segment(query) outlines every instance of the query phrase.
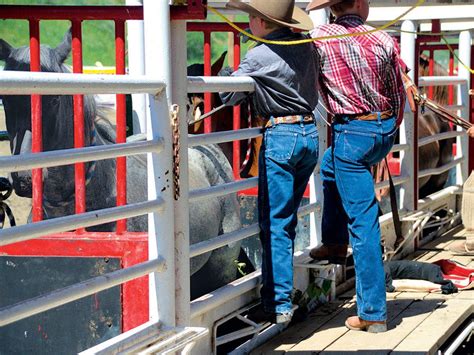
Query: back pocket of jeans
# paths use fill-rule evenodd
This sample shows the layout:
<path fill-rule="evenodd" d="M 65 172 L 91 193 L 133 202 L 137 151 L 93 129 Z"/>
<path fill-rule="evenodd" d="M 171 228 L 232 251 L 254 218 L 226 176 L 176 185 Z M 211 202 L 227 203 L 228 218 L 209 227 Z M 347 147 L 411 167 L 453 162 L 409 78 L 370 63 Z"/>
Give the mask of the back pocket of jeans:
<path fill-rule="evenodd" d="M 267 130 L 265 133 L 265 140 L 266 152 L 265 150 L 266 157 L 276 161 L 286 161 L 290 159 L 293 154 L 295 148 L 297 137 L 297 133 L 287 132 L 282 132 Z"/>
<path fill-rule="evenodd" d="M 348 131 L 344 130 L 342 133 L 343 143 L 343 157 L 345 160 L 349 160 L 363 163 L 370 159 L 375 147 L 376 141 L 376 134 L 366 132 Z"/>

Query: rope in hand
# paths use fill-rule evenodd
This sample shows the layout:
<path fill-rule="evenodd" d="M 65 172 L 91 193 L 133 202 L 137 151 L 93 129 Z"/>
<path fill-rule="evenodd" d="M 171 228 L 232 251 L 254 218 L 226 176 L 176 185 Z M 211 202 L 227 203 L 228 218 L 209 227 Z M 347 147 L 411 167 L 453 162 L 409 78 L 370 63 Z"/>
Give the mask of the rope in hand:
<path fill-rule="evenodd" d="M 0 177 L 0 229 L 3 229 L 6 215 L 9 219 L 10 225 L 12 227 L 16 226 L 16 222 L 12 212 L 9 206 L 4 201 L 8 199 L 12 192 L 12 186 L 9 180 L 4 177 Z"/>
<path fill-rule="evenodd" d="M 268 44 L 283 45 L 295 45 L 313 42 L 313 41 L 318 40 L 324 40 L 331 39 L 357 36 L 370 34 L 379 31 L 383 30 L 393 25 L 402 19 L 406 15 L 423 4 L 427 0 L 418 0 L 418 2 L 413 6 L 396 18 L 380 27 L 375 28 L 371 30 L 363 32 L 352 33 L 341 35 L 335 35 L 322 37 L 310 38 L 300 40 L 290 41 L 278 41 L 270 40 L 258 37 L 248 32 L 236 25 L 224 15 L 216 9 L 210 5 L 205 5 L 209 10 L 219 17 L 233 28 L 242 34 L 256 41 Z"/>
<path fill-rule="evenodd" d="M 412 112 L 415 112 L 417 109 L 416 105 L 421 105 L 419 106 L 425 107 L 436 113 L 443 119 L 448 122 L 461 127 L 467 130 L 473 126 L 470 122 L 452 113 L 440 105 L 430 99 L 426 98 L 419 93 L 418 89 L 408 76 L 405 74 L 403 74 L 403 79 L 405 87 L 407 94 L 407 98 Z"/>

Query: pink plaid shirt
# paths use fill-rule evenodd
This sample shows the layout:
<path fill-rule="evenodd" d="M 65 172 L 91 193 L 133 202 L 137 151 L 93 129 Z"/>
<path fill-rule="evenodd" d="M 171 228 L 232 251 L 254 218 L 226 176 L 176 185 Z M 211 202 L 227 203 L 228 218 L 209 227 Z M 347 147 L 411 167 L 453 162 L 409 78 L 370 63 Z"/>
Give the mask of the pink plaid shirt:
<path fill-rule="evenodd" d="M 402 79 L 398 44 L 393 38 L 383 31 L 378 31 L 371 34 L 325 40 L 318 40 L 314 41 L 320 60 L 320 73 L 319 78 L 320 92 L 329 111 L 334 114 L 362 114 L 392 110 L 398 117 L 397 122 L 400 123 L 403 117 L 403 109 L 406 96 Z M 346 15 L 337 19 L 335 23 L 316 27 L 311 33 L 313 38 L 368 31 L 373 28 L 365 25 L 361 17 L 354 15 Z"/>

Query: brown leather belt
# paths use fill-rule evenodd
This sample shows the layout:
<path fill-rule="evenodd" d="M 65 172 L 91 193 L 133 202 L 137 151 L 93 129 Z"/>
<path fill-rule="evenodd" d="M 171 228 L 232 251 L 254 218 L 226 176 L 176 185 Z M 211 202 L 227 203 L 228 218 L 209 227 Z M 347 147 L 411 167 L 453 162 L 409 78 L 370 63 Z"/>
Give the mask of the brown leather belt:
<path fill-rule="evenodd" d="M 289 115 L 291 116 L 272 117 L 266 121 L 266 122 L 264 127 L 268 128 L 269 127 L 280 124 L 291 124 L 303 122 L 304 123 L 314 122 L 314 116 L 312 115 Z"/>
<path fill-rule="evenodd" d="M 339 118 L 347 117 L 352 120 L 359 120 L 370 121 L 377 120 L 378 118 L 378 113 L 368 113 L 370 114 L 361 115 L 357 114 L 339 115 L 339 114 L 335 116 L 336 119 Z M 380 117 L 383 121 L 383 119 L 387 119 L 393 117 L 393 114 L 391 110 L 388 110 L 380 112 Z"/>

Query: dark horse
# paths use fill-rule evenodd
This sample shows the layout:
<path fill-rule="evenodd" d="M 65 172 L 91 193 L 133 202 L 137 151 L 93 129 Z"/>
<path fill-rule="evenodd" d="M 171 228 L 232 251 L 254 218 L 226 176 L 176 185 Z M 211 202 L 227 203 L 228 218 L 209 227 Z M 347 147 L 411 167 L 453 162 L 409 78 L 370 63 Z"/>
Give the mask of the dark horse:
<path fill-rule="evenodd" d="M 235 193 L 223 197 L 206 199 L 190 204 L 190 232 L 191 244 L 216 237 L 220 234 L 235 231 L 241 227 L 239 205 Z M 191 259 L 192 289 L 193 297 L 206 293 L 235 279 L 238 272 L 235 261 L 238 257 L 240 250 L 240 243 L 236 243 Z M 43 150 L 48 151 L 73 148 L 73 96 L 43 95 L 42 100 Z M 231 181 L 233 178 L 231 166 L 218 146 L 210 145 L 189 149 L 189 189 L 203 188 Z M 45 219 L 74 214 L 75 207 L 74 165 L 43 169 L 44 186 L 43 207 Z M 86 163 L 87 178 L 86 193 L 86 210 L 91 211 L 116 206 L 116 164 L 114 159 Z M 17 155 L 31 152 L 31 104 L 29 95 L 9 95 L 3 97 L 7 128 L 10 140 L 11 154 Z M 115 129 L 108 121 L 97 114 L 94 97 L 84 96 L 85 146 L 112 144 L 115 140 Z M 147 197 L 146 180 L 147 173 L 145 156 L 127 157 L 127 199 L 129 203 L 144 201 Z M 41 45 L 41 71 L 64 73 L 69 72 L 64 62 L 71 52 L 71 35 L 68 31 L 60 45 L 54 49 Z M 5 60 L 5 70 L 30 71 L 29 47 L 14 48 L 0 38 L 0 60 Z M 15 191 L 19 196 L 31 198 L 32 194 L 31 174 L 28 170 L 11 174 Z M 147 215 L 127 220 L 128 231 L 147 231 Z M 109 223 L 89 229 L 96 231 L 113 231 L 116 223 Z"/>
<path fill-rule="evenodd" d="M 440 167 L 452 161 L 453 157 L 453 145 L 456 140 L 452 138 L 427 144 L 419 148 L 419 169 L 422 170 Z M 427 111 L 419 116 L 418 139 L 446 132 L 453 130 L 448 123 L 433 112 Z M 419 179 L 419 194 L 421 198 L 440 190 L 444 187 L 448 179 L 449 171 L 440 174 L 424 177 Z M 442 105 L 448 105 L 448 86 L 434 86 L 433 100 Z M 419 76 L 425 76 L 429 75 L 429 64 L 426 57 L 422 55 L 420 57 Z M 437 62 L 434 67 L 434 75 L 438 76 L 449 75 Z"/>

